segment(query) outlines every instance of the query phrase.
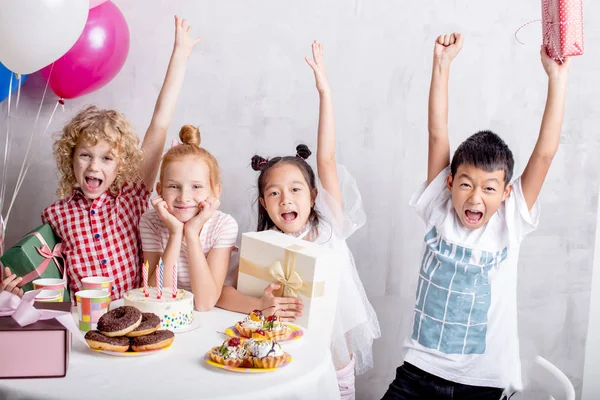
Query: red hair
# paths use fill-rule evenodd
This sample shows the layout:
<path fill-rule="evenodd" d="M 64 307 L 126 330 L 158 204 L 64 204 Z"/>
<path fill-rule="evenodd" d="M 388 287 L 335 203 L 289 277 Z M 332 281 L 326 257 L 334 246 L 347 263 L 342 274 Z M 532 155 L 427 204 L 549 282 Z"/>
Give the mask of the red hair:
<path fill-rule="evenodd" d="M 200 146 L 200 132 L 197 127 L 188 124 L 183 126 L 180 130 L 179 135 L 182 144 L 173 147 L 167 151 L 163 157 L 160 169 L 159 179 L 162 183 L 164 168 L 168 163 L 190 157 L 196 157 L 206 162 L 210 173 L 210 182 L 211 190 L 215 193 L 216 189 L 220 182 L 220 170 L 218 162 L 212 154 Z"/>

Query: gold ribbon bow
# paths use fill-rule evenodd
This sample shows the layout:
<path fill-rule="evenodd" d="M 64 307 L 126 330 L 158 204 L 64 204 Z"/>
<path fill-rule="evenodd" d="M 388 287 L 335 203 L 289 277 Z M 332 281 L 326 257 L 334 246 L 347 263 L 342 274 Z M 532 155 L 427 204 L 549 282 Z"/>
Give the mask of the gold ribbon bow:
<path fill-rule="evenodd" d="M 240 259 L 239 271 L 259 279 L 280 284 L 281 288 L 272 293 L 277 297 L 290 297 L 297 298 L 299 294 L 309 297 L 322 297 L 324 294 L 325 282 L 305 282 L 296 271 L 296 264 L 297 252 L 304 248 L 298 245 L 292 245 L 285 249 L 284 258 L 283 262 L 276 260 L 267 267 L 257 264 L 245 258 Z"/>

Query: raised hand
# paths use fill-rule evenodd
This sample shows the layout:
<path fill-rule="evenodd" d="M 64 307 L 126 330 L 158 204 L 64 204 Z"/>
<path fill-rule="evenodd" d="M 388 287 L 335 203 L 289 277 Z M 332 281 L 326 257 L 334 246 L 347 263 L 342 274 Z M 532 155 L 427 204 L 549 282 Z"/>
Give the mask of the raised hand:
<path fill-rule="evenodd" d="M 192 38 L 191 33 L 191 26 L 187 26 L 187 23 L 185 19 L 181 19 L 177 16 L 175 16 L 175 27 L 176 25 L 175 35 L 174 50 L 181 50 L 188 58 L 194 46 L 194 45 L 201 41 L 201 37 Z"/>
<path fill-rule="evenodd" d="M 184 79 L 188 59 L 195 44 L 199 42 L 200 38 L 192 39 L 190 33 L 191 27 L 187 26 L 186 20 L 175 16 L 175 36 L 173 49 L 163 84 L 157 99 L 152 119 L 142 143 L 143 159 L 140 173 L 148 189 L 154 186 L 160 165 L 168 128 L 171 124 Z"/>
<path fill-rule="evenodd" d="M 326 71 L 323 54 L 323 47 L 320 43 L 315 40 L 312 44 L 312 61 L 309 57 L 305 57 L 306 62 L 310 66 L 314 73 L 315 77 L 317 90 L 321 93 L 325 93 L 331 91 L 327 80 Z"/>
<path fill-rule="evenodd" d="M 170 234 L 179 233 L 183 231 L 184 224 L 175 217 L 169 210 L 168 204 L 162 197 L 158 196 L 158 197 L 152 199 L 151 203 L 153 207 L 157 212 L 160 219 L 167 227 Z"/>
<path fill-rule="evenodd" d="M 570 58 L 566 57 L 562 61 L 557 61 L 549 57 L 546 50 L 542 44 L 540 51 L 540 53 L 542 64 L 546 73 L 550 79 L 565 79 L 567 78 L 570 66 Z"/>
<path fill-rule="evenodd" d="M 188 236 L 197 237 L 200 233 L 203 226 L 216 212 L 220 205 L 220 200 L 216 198 L 208 197 L 207 199 L 199 203 L 200 212 L 186 223 L 184 227 L 185 235 Z"/>
<path fill-rule="evenodd" d="M 442 65 L 448 66 L 461 50 L 463 45 L 463 35 L 459 33 L 453 33 L 441 35 L 436 38 L 434 49 L 434 61 L 440 62 Z"/>

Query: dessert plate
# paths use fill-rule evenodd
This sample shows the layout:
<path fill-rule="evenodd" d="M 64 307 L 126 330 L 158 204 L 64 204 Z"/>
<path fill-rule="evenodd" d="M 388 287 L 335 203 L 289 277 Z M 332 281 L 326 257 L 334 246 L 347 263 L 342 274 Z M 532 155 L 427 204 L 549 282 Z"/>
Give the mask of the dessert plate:
<path fill-rule="evenodd" d="M 160 349 L 141 352 L 128 351 L 126 352 L 118 352 L 106 350 L 102 350 L 90 349 L 93 350 L 93 351 L 113 356 L 122 357 L 134 357 L 150 355 L 158 353 L 168 349 L 172 346 L 172 344 L 170 345 Z"/>
<path fill-rule="evenodd" d="M 300 339 L 304 335 L 304 331 L 298 326 L 292 324 L 286 323 L 292 331 L 287 338 L 278 340 L 278 342 L 287 342 Z M 235 326 L 230 326 L 225 330 L 225 334 L 231 337 L 235 337 L 246 338 L 242 336 Z"/>
<path fill-rule="evenodd" d="M 204 357 L 205 362 L 210 365 L 214 367 L 230 371 L 245 373 L 257 373 L 270 372 L 284 367 L 288 365 L 292 362 L 292 357 L 286 352 L 287 357 L 284 363 L 278 367 L 274 368 L 256 368 L 234 367 L 226 366 L 212 361 L 208 351 Z"/>

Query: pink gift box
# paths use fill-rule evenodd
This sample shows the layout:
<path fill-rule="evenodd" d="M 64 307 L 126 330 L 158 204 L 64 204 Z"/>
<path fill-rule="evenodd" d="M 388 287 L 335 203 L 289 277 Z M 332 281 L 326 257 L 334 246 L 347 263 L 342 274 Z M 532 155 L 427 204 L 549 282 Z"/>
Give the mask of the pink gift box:
<path fill-rule="evenodd" d="M 22 328 L 11 316 L 7 317 L 0 317 L 0 356 L 2 360 L 0 364 L 0 379 L 66 377 L 71 346 L 71 333 L 55 319 L 40 321 Z M 33 305 L 39 309 L 48 309 L 71 312 L 71 302 L 57 303 L 49 303 L 37 302 Z"/>
<path fill-rule="evenodd" d="M 562 60 L 562 58 L 570 56 L 582 55 L 584 51 L 583 8 L 583 0 L 542 0 L 542 13 L 543 43 L 549 56 L 556 60 Z"/>

